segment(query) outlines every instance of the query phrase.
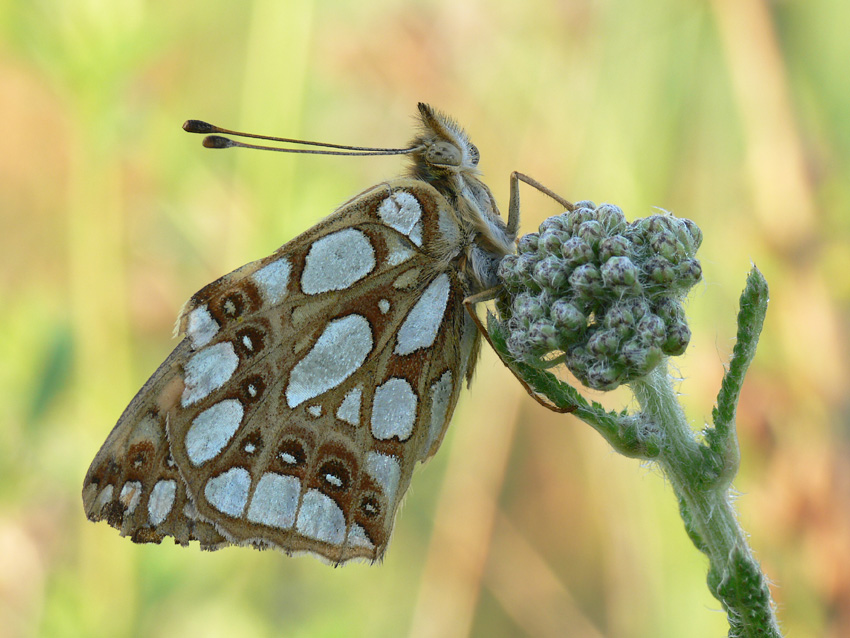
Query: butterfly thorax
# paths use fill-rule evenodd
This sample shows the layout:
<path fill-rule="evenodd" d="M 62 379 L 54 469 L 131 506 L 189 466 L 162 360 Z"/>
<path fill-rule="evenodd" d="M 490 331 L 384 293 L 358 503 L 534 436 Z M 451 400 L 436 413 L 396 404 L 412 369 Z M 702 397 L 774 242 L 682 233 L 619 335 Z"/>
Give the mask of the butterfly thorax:
<path fill-rule="evenodd" d="M 421 149 L 412 154 L 413 164 L 410 169 L 411 176 L 430 184 L 447 200 L 462 234 L 462 242 L 459 248 L 454 246 L 454 254 L 445 256 L 452 261 L 459 260 L 461 270 L 469 281 L 471 294 L 497 286 L 496 270 L 503 256 L 514 251 L 515 237 L 509 231 L 500 214 L 490 189 L 477 177 L 480 173 L 478 168 L 479 152 L 459 126 L 445 115 L 420 105 L 422 132 L 411 144 Z"/>

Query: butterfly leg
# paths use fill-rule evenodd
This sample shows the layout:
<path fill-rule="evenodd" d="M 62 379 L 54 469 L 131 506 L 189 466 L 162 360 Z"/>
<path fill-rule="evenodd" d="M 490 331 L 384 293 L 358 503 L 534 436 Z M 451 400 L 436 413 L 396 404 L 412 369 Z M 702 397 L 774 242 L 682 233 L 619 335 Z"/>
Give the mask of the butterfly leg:
<path fill-rule="evenodd" d="M 495 299 L 501 294 L 502 290 L 501 286 L 498 286 L 479 292 L 464 299 L 464 307 L 474 322 L 479 331 L 517 379 L 525 390 L 536 402 L 552 411 L 559 413 L 569 413 L 576 410 L 576 406 L 572 406 L 565 408 L 559 407 L 546 400 L 529 385 L 502 356 L 493 343 L 486 328 L 481 321 L 475 310 L 475 304 L 488 301 Z M 512 196 L 514 189 L 512 180 Z M 520 175 L 515 172 L 514 175 Z"/>
<path fill-rule="evenodd" d="M 510 194 L 508 224 L 508 232 L 514 237 L 518 234 L 520 210 L 519 182 L 522 181 L 548 196 L 563 206 L 569 211 L 574 210 L 574 204 L 566 200 L 555 193 L 532 178 L 520 172 L 514 171 L 510 177 Z"/>

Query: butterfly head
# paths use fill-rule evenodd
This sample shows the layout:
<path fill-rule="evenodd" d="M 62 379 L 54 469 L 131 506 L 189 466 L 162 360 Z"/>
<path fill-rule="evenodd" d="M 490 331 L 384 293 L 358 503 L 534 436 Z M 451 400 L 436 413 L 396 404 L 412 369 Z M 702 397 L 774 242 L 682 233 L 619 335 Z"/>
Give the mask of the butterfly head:
<path fill-rule="evenodd" d="M 411 142 L 413 163 L 411 175 L 428 183 L 439 191 L 450 203 L 466 241 L 463 248 L 465 269 L 476 290 L 497 286 L 496 270 L 501 257 L 514 251 L 515 232 L 507 227 L 500 215 L 494 199 L 488 187 L 480 180 L 478 167 L 479 153 L 460 126 L 449 117 L 425 104 L 419 102 L 420 134 Z"/>
<path fill-rule="evenodd" d="M 416 149 L 412 152 L 413 162 L 412 172 L 415 177 L 431 182 L 449 179 L 455 176 L 467 176 L 478 175 L 479 152 L 463 130 L 456 122 L 444 114 L 423 103 L 419 103 L 420 125 L 421 129 L 419 134 L 410 144 Z"/>

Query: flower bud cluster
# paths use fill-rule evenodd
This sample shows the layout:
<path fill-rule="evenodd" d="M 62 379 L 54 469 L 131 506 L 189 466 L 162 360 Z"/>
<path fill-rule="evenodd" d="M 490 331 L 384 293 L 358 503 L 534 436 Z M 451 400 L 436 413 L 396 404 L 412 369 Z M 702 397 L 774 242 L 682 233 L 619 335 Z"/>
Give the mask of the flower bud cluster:
<path fill-rule="evenodd" d="M 701 276 L 701 266 L 695 255 L 703 236 L 694 222 L 669 215 L 655 215 L 628 223 L 619 206 L 581 201 L 572 210 L 545 220 L 538 230 L 519 239 L 517 254 L 505 256 L 499 265 L 499 276 L 509 297 L 509 306 L 504 308 L 508 324 L 508 349 L 515 358 L 532 363 L 551 353 L 562 352 L 568 369 L 584 384 L 594 389 L 607 390 L 647 374 L 666 356 L 683 354 L 691 337 L 681 301 Z"/>

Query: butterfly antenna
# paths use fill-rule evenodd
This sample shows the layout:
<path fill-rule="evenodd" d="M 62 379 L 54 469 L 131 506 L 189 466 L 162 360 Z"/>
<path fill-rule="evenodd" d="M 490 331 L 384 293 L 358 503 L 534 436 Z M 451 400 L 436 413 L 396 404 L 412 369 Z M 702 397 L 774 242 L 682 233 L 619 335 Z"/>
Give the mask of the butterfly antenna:
<path fill-rule="evenodd" d="M 183 129 L 191 133 L 207 134 L 202 143 L 204 147 L 217 149 L 226 148 L 246 148 L 290 153 L 336 155 L 345 155 L 349 156 L 360 155 L 367 156 L 409 154 L 421 149 L 422 145 L 401 149 L 393 149 L 369 147 L 360 147 L 269 136 L 240 132 L 222 128 L 200 120 L 187 120 L 183 125 Z M 340 150 L 294 149 L 290 148 L 250 144 L 224 137 L 218 134 L 223 134 L 291 144 L 300 144 Z"/>

